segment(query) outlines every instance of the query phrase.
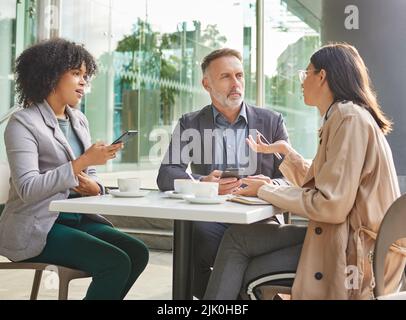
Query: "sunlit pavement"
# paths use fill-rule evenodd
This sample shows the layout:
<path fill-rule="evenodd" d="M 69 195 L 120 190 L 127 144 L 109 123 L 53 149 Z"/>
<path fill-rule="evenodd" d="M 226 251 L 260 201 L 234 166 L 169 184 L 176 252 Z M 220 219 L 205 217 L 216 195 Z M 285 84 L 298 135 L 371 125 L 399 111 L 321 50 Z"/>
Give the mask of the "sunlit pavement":
<path fill-rule="evenodd" d="M 125 298 L 131 300 L 152 299 L 156 300 L 167 299 L 171 299 L 172 289 L 172 253 L 159 251 L 151 251 L 149 263 L 145 270 Z M 0 300 L 28 300 L 30 295 L 34 272 L 33 270 L 0 270 Z M 57 282 L 52 274 L 44 272 L 38 297 L 39 300 L 56 300 L 58 295 L 58 291 L 55 285 Z M 69 299 L 78 300 L 83 298 L 91 281 L 91 278 L 72 280 L 69 287 Z M 0 262 L 4 262 L 9 261 L 5 258 L 0 256 Z"/>

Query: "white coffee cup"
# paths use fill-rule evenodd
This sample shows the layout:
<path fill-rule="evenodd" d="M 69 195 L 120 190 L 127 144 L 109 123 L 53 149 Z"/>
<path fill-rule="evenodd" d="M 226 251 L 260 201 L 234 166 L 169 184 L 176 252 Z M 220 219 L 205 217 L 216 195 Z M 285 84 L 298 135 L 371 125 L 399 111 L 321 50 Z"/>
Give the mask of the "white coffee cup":
<path fill-rule="evenodd" d="M 116 181 L 118 181 L 118 187 L 121 193 L 122 192 L 138 192 L 141 186 L 141 179 L 139 178 L 120 178 Z"/>
<path fill-rule="evenodd" d="M 194 183 L 191 187 L 193 195 L 197 198 L 212 198 L 217 196 L 218 195 L 219 183 L 215 182 L 196 182 L 198 183 Z"/>
<path fill-rule="evenodd" d="M 174 189 L 176 193 L 183 194 L 192 194 L 191 188 L 191 184 L 195 184 L 194 183 L 191 179 L 175 179 L 174 182 Z"/>

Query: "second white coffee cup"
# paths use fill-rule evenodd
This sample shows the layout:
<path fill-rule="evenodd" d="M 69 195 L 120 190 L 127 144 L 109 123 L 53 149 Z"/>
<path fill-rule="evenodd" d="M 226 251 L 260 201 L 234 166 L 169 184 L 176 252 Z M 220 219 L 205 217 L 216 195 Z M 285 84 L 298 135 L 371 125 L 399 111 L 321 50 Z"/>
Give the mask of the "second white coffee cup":
<path fill-rule="evenodd" d="M 215 182 L 199 182 L 191 184 L 191 188 L 193 195 L 197 198 L 212 198 L 217 196 L 218 195 L 219 183 Z"/>
<path fill-rule="evenodd" d="M 195 183 L 190 179 L 175 179 L 174 182 L 174 189 L 176 193 L 187 195 L 188 194 L 192 194 L 191 187 L 192 183 L 193 184 Z"/>
<path fill-rule="evenodd" d="M 122 192 L 138 192 L 141 186 L 141 179 L 139 178 L 120 178 L 116 181 L 118 182 L 118 187 L 121 193 Z"/>

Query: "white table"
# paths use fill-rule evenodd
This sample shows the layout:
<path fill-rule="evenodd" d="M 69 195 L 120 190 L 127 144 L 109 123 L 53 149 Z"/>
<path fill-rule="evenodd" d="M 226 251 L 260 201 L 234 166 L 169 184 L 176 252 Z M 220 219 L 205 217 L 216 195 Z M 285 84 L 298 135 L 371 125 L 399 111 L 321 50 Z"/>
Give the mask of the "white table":
<path fill-rule="evenodd" d="M 167 198 L 165 194 L 157 191 L 151 191 L 146 197 L 140 198 L 117 198 L 109 195 L 52 201 L 49 207 L 50 211 L 66 212 L 90 214 L 101 214 L 134 217 L 142 217 L 168 219 L 174 219 L 173 270 L 173 299 L 192 299 L 191 286 L 191 243 L 192 221 L 204 221 L 243 224 L 248 224 L 260 221 L 268 218 L 272 216 L 276 213 L 271 205 L 244 205 L 227 201 L 225 204 L 210 204 L 206 205 L 198 204 L 191 204 L 183 200 L 173 199 Z"/>

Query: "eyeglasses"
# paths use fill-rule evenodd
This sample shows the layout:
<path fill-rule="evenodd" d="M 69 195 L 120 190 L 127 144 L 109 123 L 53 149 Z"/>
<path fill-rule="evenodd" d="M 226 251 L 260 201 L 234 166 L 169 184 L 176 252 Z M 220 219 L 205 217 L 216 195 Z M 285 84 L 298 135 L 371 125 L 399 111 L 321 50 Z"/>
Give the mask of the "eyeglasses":
<path fill-rule="evenodd" d="M 299 70 L 298 73 L 301 84 L 302 82 L 302 85 L 305 80 L 307 76 L 307 73 L 313 71 L 313 72 L 317 72 L 321 70 L 318 69 L 313 69 L 309 70 Z"/>

